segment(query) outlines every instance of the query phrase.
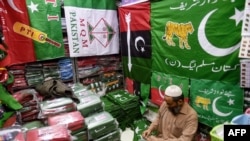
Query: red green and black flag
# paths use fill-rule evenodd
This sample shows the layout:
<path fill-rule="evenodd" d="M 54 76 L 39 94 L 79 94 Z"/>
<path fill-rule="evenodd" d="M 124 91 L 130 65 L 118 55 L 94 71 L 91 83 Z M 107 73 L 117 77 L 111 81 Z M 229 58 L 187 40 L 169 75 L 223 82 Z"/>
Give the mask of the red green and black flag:
<path fill-rule="evenodd" d="M 121 49 L 123 68 L 125 76 L 137 81 L 148 84 L 150 84 L 151 70 L 151 54 L 152 50 L 151 43 L 151 36 L 150 29 L 151 31 L 150 22 L 150 2 L 143 2 L 131 5 L 118 7 L 121 38 Z"/>

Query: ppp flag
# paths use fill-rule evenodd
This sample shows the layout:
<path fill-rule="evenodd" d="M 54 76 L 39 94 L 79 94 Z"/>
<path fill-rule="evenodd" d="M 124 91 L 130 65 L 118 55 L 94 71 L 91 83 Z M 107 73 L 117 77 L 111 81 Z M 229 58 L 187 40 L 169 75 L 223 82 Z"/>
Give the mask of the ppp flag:
<path fill-rule="evenodd" d="M 117 11 L 116 0 L 64 0 L 65 16 L 68 36 L 70 55 L 71 57 L 92 56 L 100 55 L 119 54 L 119 37 L 118 24 Z"/>
<path fill-rule="evenodd" d="M 121 37 L 121 46 L 122 62 L 124 74 L 125 76 L 137 81 L 147 84 L 150 84 L 151 72 L 151 56 L 152 50 L 151 46 L 150 21 L 150 2 L 146 1 L 148 2 L 143 2 L 135 4 L 124 6 L 120 6 L 118 9 L 119 14 L 119 18 Z"/>

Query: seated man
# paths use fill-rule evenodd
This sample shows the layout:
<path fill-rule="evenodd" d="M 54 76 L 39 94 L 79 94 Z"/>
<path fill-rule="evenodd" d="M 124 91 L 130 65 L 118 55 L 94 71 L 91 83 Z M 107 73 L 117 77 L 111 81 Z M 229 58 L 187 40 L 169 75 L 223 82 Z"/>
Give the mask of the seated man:
<path fill-rule="evenodd" d="M 191 141 L 193 138 L 197 130 L 198 126 L 198 117 L 196 112 L 189 104 L 184 101 L 184 96 L 180 87 L 175 85 L 171 85 L 166 88 L 164 100 L 159 109 L 158 114 L 156 118 L 150 125 L 147 130 L 146 130 L 142 133 L 142 137 L 147 141 Z M 155 136 L 150 133 L 154 130 L 156 130 L 158 134 Z"/>

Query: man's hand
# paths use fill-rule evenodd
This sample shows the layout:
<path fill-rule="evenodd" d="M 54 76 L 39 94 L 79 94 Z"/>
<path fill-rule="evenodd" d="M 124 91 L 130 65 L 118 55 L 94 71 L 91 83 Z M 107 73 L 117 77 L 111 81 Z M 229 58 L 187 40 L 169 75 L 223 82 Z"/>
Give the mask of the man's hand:
<path fill-rule="evenodd" d="M 146 137 L 146 141 L 159 141 L 161 139 L 156 137 L 156 136 L 151 135 L 151 136 Z"/>
<path fill-rule="evenodd" d="M 152 131 L 148 129 L 146 130 L 142 133 L 142 137 L 145 139 L 147 139 L 149 136 L 151 132 Z"/>

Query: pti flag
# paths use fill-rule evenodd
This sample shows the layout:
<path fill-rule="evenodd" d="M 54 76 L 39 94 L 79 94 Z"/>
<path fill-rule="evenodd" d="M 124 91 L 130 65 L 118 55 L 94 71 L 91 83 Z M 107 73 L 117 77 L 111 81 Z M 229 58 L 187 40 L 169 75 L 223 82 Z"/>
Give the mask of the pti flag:
<path fill-rule="evenodd" d="M 153 70 L 182 76 L 187 74 L 192 78 L 224 81 L 237 83 L 239 81 L 240 65 L 238 56 L 241 38 L 241 32 L 243 12 L 245 2 L 242 0 L 229 0 L 207 1 L 176 1 L 163 0 L 159 1 L 151 1 L 151 23 L 152 45 L 154 48 L 152 54 L 152 68 Z"/>
<path fill-rule="evenodd" d="M 159 72 L 153 72 L 151 79 L 151 101 L 156 104 L 160 106 L 164 99 L 164 93 L 166 88 L 170 85 L 176 85 L 180 86 L 183 92 L 186 101 L 187 99 L 188 101 L 189 91 L 189 78 L 182 77 L 168 74 L 166 74 Z"/>
<path fill-rule="evenodd" d="M 150 85 L 151 71 L 151 56 L 152 50 L 151 46 L 150 21 L 150 2 L 143 2 L 135 4 L 126 6 L 122 6 L 118 8 L 121 37 L 121 45 L 122 63 L 123 67 L 124 75 L 136 81 L 142 82 Z"/>
<path fill-rule="evenodd" d="M 10 65 L 35 61 L 34 49 L 32 41 L 32 39 L 21 35 L 14 32 L 14 24 L 18 22 L 24 24 L 28 26 L 30 25 L 29 18 L 27 11 L 26 4 L 25 0 L 20 0 L 16 1 L 10 0 L 4 0 L 0 2 L 0 9 L 1 7 L 0 13 L 2 30 L 4 38 L 4 41 L 7 46 L 5 49 L 7 53 L 5 57 L 1 57 L 0 63 L 0 67 L 8 66 Z"/>
<path fill-rule="evenodd" d="M 116 0 L 64 0 L 64 4 L 66 23 L 68 36 L 70 55 L 71 57 L 92 56 L 100 55 L 119 54 L 119 39 L 118 22 Z"/>
<path fill-rule="evenodd" d="M 242 89 L 237 85 L 231 84 L 233 83 L 215 81 L 211 80 L 207 80 L 201 79 L 197 80 L 195 79 L 191 79 L 191 86 L 190 90 L 191 100 L 191 105 L 197 112 L 199 118 L 199 122 L 200 122 L 211 127 L 213 127 L 219 124 L 221 124 L 225 122 L 231 122 L 231 121 L 234 117 L 243 113 L 243 99 L 244 93 Z"/>
<path fill-rule="evenodd" d="M 65 50 L 63 42 L 63 36 L 61 22 L 61 2 L 57 0 L 26 0 L 27 7 L 29 15 L 30 21 L 30 26 L 25 24 L 21 22 L 16 22 L 13 27 L 16 33 L 32 39 L 34 43 L 35 50 L 36 60 L 44 60 L 57 58 L 66 56 L 65 55 Z"/>

